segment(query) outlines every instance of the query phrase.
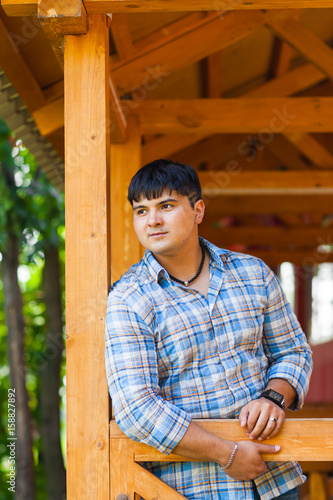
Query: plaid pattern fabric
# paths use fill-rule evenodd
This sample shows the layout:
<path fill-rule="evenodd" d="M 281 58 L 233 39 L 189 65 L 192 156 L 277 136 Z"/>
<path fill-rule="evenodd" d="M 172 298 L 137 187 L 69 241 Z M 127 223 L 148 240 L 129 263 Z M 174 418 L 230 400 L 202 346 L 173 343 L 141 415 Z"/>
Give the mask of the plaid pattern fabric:
<path fill-rule="evenodd" d="M 188 428 L 191 418 L 237 418 L 242 407 L 261 393 L 270 378 L 283 378 L 289 381 L 297 391 L 294 409 L 301 408 L 307 391 L 312 367 L 311 352 L 304 335 L 275 275 L 261 260 L 251 256 L 221 249 L 202 239 L 210 254 L 210 284 L 207 298 L 195 290 L 171 282 L 168 274 L 148 250 L 139 263 L 131 267 L 114 286 L 109 295 L 106 322 L 106 368 L 109 388 L 118 425 L 131 438 L 148 444 L 167 454 L 178 444 Z M 229 477 L 215 463 L 190 462 L 186 463 L 155 463 L 148 466 L 152 472 L 190 499 L 253 499 L 254 495 L 252 481 L 237 481 Z M 255 480 L 262 500 L 269 500 L 301 484 L 305 479 L 297 463 L 272 463 L 268 471 Z"/>

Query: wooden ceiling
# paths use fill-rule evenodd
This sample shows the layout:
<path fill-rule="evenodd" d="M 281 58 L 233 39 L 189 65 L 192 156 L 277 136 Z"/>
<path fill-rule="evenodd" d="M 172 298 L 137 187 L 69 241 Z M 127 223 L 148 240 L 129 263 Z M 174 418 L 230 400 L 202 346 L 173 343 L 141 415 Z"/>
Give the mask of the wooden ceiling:
<path fill-rule="evenodd" d="M 64 111 L 63 58 L 64 34 L 86 33 L 95 13 L 109 13 L 110 41 L 111 142 L 126 141 L 126 120 L 129 114 L 138 115 L 142 136 L 142 165 L 160 157 L 191 164 L 198 170 L 207 207 L 207 216 L 200 233 L 218 245 L 258 255 L 274 266 L 286 260 L 302 265 L 333 261 L 333 49 L 333 1 L 297 1 L 298 10 L 290 8 L 297 3 L 279 0 L 246 2 L 242 0 L 180 1 L 122 0 L 71 2 L 66 13 L 58 1 L 2 0 L 0 10 L 0 65 L 34 118 L 41 134 L 51 142 L 58 153 L 63 157 Z"/>

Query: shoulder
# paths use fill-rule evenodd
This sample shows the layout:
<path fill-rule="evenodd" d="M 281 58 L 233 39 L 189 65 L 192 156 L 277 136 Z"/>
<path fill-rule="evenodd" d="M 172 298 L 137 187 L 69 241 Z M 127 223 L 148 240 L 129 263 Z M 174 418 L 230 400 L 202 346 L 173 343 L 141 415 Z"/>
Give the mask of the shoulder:
<path fill-rule="evenodd" d="M 143 259 L 141 259 L 138 263 L 133 265 L 121 276 L 119 280 L 112 284 L 109 291 L 109 303 L 116 303 L 120 301 L 132 304 L 143 299 L 147 299 L 150 290 L 153 285 L 153 279 Z"/>
<path fill-rule="evenodd" d="M 264 261 L 257 257 L 252 255 L 233 251 L 229 250 L 221 249 L 221 257 L 224 262 L 225 266 L 229 269 L 235 270 L 241 272 L 245 272 L 249 274 L 259 275 L 263 277 L 268 276 L 266 275 L 273 272 L 267 265 Z"/>

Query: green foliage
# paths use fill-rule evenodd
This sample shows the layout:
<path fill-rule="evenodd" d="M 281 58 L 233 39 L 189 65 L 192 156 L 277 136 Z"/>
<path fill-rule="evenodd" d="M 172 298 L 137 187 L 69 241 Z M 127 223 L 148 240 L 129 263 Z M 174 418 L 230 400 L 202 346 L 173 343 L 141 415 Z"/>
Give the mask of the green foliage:
<path fill-rule="evenodd" d="M 34 158 L 21 142 L 16 142 L 6 125 L 0 117 L 0 284 L 0 359 L 6 361 L 0 365 L 0 431 L 2 436 L 7 436 L 7 395 L 9 386 L 6 344 L 7 329 L 5 325 L 4 300 L 1 276 L 1 252 L 6 250 L 7 235 L 11 232 L 17 236 L 21 247 L 21 252 L 19 257 L 20 265 L 18 271 L 19 282 L 23 298 L 23 311 L 25 323 L 25 353 L 27 372 L 26 381 L 29 397 L 29 404 L 33 421 L 35 471 L 36 475 L 36 500 L 46 500 L 45 479 L 40 451 L 38 395 L 39 391 L 39 380 L 42 375 L 41 362 L 45 348 L 45 308 L 42 289 L 43 252 L 49 245 L 59 248 L 62 270 L 64 270 L 64 201 L 62 193 L 58 192 L 38 167 Z M 0 473 L 1 484 L 6 485 L 7 478 L 6 473 L 8 452 L 3 439 L 0 445 L 0 470 L 5 472 Z M 5 488 L 6 493 L 0 493 L 0 500 L 10 500 L 14 496 Z M 65 368 L 64 363 L 60 380 L 64 380 Z M 63 397 L 64 390 L 62 386 L 60 392 Z"/>
<path fill-rule="evenodd" d="M 20 142 L 15 143 L 6 124 L 0 119 L 0 193 L 1 197 L 0 212 L 0 251 L 5 249 L 7 234 L 9 230 L 17 236 L 24 247 L 24 250 L 30 258 L 34 259 L 36 255 L 48 245 L 59 247 L 62 243 L 59 234 L 59 227 L 64 225 L 64 202 L 63 195 L 50 183 L 45 175 L 38 167 L 35 159 L 24 145 Z"/>

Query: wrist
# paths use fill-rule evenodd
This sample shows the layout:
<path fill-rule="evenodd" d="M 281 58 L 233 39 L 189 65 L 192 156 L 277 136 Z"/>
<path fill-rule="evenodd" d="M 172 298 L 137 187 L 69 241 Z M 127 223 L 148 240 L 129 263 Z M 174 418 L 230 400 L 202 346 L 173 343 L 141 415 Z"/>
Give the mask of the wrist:
<path fill-rule="evenodd" d="M 235 458 L 236 454 L 238 450 L 238 444 L 235 442 L 231 442 L 234 444 L 234 448 L 233 448 L 232 452 L 228 461 L 225 465 L 222 465 L 220 464 L 221 469 L 224 470 L 228 469 L 232 464 Z"/>
<path fill-rule="evenodd" d="M 258 398 L 258 399 L 263 398 L 267 399 L 271 401 L 281 408 L 284 412 L 285 410 L 285 400 L 283 395 L 276 391 L 272 389 L 266 389 L 266 390 L 262 392 Z"/>

